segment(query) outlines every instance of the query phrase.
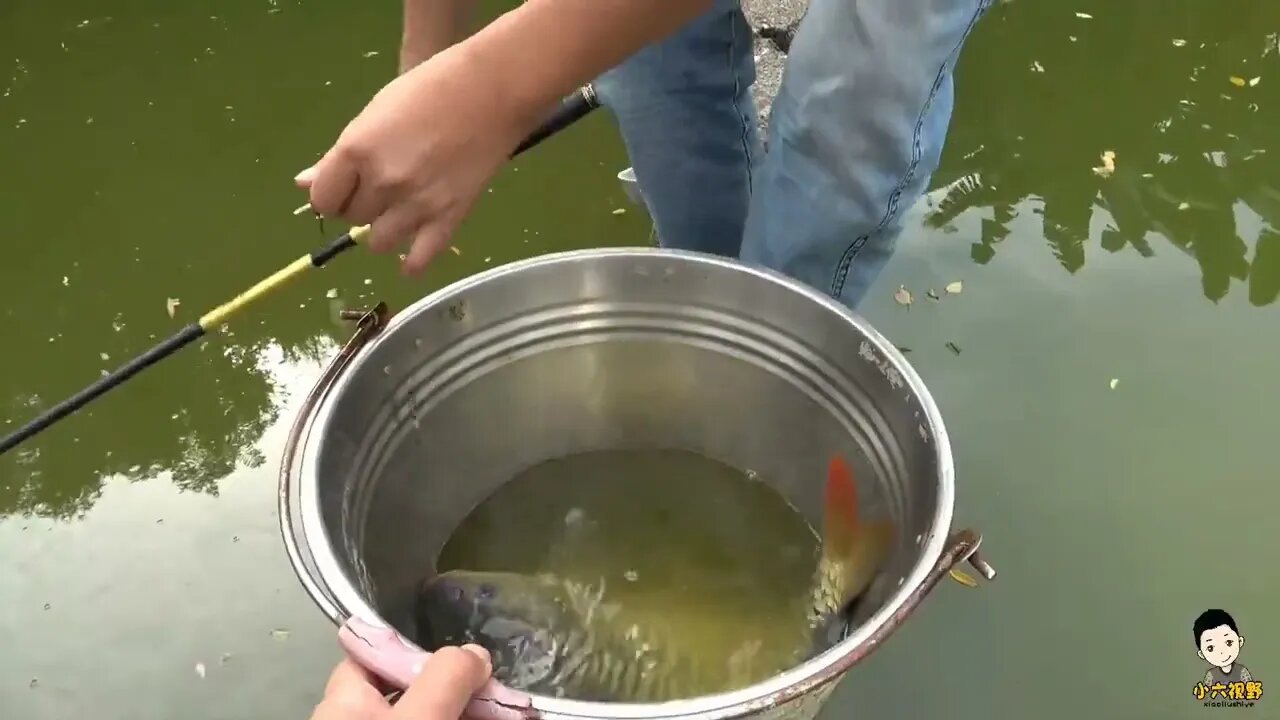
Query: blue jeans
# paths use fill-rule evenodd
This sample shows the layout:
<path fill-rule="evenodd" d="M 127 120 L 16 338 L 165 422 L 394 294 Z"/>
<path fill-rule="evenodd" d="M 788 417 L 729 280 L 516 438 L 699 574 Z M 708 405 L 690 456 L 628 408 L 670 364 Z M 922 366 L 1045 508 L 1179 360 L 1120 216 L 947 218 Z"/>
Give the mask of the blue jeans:
<path fill-rule="evenodd" d="M 850 307 L 856 306 L 891 255 L 901 229 L 902 212 L 923 194 L 940 158 L 953 106 L 952 70 L 966 38 L 992 0 L 813 0 L 793 40 L 780 89 L 771 110 L 767 153 L 762 151 L 751 87 L 755 80 L 753 37 L 738 0 L 717 0 L 714 7 L 671 37 L 643 49 L 596 81 L 601 102 L 615 114 L 641 191 L 662 246 L 714 253 L 770 267 L 830 294 Z"/>

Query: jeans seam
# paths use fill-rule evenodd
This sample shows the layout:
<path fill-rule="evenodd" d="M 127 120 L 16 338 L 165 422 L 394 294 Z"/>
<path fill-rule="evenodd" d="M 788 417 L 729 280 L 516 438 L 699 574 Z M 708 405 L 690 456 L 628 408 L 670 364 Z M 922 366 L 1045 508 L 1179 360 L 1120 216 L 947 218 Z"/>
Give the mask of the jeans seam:
<path fill-rule="evenodd" d="M 948 66 L 954 61 L 983 13 L 993 0 L 979 0 L 978 6 L 952 51 L 945 57 L 940 65 L 928 94 L 918 114 L 913 130 L 911 149 L 911 160 L 906 171 L 889 196 L 884 215 L 873 230 L 856 238 L 843 252 L 832 279 L 831 295 L 838 298 L 842 294 L 852 262 L 871 237 L 884 229 L 897 212 L 901 196 L 913 178 L 921 159 L 921 139 L 924 120 L 940 88 Z"/>
<path fill-rule="evenodd" d="M 747 176 L 748 194 L 749 198 L 753 193 L 753 182 L 751 168 L 751 153 L 748 140 L 750 132 L 749 121 L 742 109 L 739 99 L 742 91 L 741 80 L 735 62 L 735 53 L 739 42 L 736 24 L 736 13 L 740 13 L 741 9 L 727 15 L 730 34 L 730 41 L 727 52 L 727 63 L 734 82 L 733 96 L 731 102 L 737 116 L 741 122 L 742 128 L 740 136 L 741 145 L 748 168 Z"/>

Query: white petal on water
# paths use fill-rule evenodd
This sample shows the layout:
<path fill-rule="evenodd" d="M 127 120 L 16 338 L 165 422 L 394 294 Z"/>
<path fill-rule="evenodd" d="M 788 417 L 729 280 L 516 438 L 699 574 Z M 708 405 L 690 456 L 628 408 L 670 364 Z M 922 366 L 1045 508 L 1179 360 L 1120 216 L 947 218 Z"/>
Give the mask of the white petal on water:
<path fill-rule="evenodd" d="M 198 676 L 202 679 L 206 677 L 206 668 L 203 662 L 198 662 L 195 666 L 195 671 Z"/>
<path fill-rule="evenodd" d="M 180 304 L 180 300 L 176 298 L 167 298 L 166 303 L 167 313 L 171 318 L 175 317 L 177 308 Z"/>
<path fill-rule="evenodd" d="M 334 299 L 338 297 L 338 290 L 335 288 L 331 288 L 326 292 L 326 297 L 330 299 Z"/>
<path fill-rule="evenodd" d="M 1251 87 L 1255 86 L 1259 84 L 1261 80 L 1261 76 L 1257 76 L 1252 78 L 1248 81 L 1248 85 Z"/>
<path fill-rule="evenodd" d="M 1118 378 L 1112 378 L 1109 383 L 1109 387 L 1113 390 L 1117 388 L 1118 382 Z"/>
<path fill-rule="evenodd" d="M 1186 202 L 1182 202 L 1178 205 L 1177 209 L 1180 210 L 1185 210 L 1190 208 L 1190 204 Z"/>
<path fill-rule="evenodd" d="M 1076 17 L 1083 19 L 1092 19 L 1093 15 L 1083 12 L 1075 12 Z"/>
<path fill-rule="evenodd" d="M 617 208 L 612 211 L 613 216 L 614 215 L 622 215 L 626 213 L 626 209 L 624 208 Z"/>
<path fill-rule="evenodd" d="M 904 285 L 900 285 L 898 289 L 895 291 L 894 296 L 895 301 L 902 305 L 909 306 L 913 300 L 912 295 L 909 290 L 906 289 Z"/>
<path fill-rule="evenodd" d="M 946 292 L 950 294 L 960 294 L 963 289 L 963 282 L 958 280 L 949 284 L 945 288 Z"/>
<path fill-rule="evenodd" d="M 289 631 L 285 629 L 274 629 L 270 632 L 272 637 L 277 640 L 286 640 L 289 636 Z"/>
<path fill-rule="evenodd" d="M 104 352 L 100 353 L 100 357 L 104 362 L 110 360 L 110 355 Z"/>
<path fill-rule="evenodd" d="M 1186 44 L 1186 40 L 1179 38 L 1174 38 L 1172 41 L 1172 45 L 1175 47 L 1184 47 Z"/>
<path fill-rule="evenodd" d="M 363 57 L 368 58 L 374 57 L 379 55 L 379 51 L 375 50 L 370 50 L 372 51 L 367 51 L 363 53 Z"/>

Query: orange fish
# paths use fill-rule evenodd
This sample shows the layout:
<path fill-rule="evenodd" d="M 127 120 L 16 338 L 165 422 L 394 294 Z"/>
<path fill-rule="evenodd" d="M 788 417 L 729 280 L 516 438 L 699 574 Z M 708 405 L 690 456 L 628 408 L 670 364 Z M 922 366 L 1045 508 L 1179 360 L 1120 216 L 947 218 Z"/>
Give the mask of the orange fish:
<path fill-rule="evenodd" d="M 895 535 L 894 524 L 888 520 L 865 522 L 861 519 L 857 487 L 851 472 L 841 456 L 831 457 L 825 491 L 822 550 L 814 586 L 810 620 L 815 630 L 838 622 L 843 625 L 844 613 L 867 589 L 890 554 Z"/>

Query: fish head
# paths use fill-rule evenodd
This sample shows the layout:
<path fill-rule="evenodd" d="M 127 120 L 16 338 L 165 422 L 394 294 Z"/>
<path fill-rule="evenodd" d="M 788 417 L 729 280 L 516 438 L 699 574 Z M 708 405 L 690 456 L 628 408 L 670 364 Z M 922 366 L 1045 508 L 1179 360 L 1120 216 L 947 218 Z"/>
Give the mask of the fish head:
<path fill-rule="evenodd" d="M 895 527 L 889 519 L 866 522 L 861 518 L 857 487 L 851 472 L 843 459 L 837 455 L 830 462 L 824 501 L 824 519 L 822 548 L 811 618 L 825 641 L 838 640 L 837 631 L 842 635 L 853 611 L 889 557 L 896 536 Z"/>
<path fill-rule="evenodd" d="M 419 640 L 429 649 L 468 643 L 479 644 L 491 653 L 496 676 L 501 681 L 522 687 L 537 681 L 550 672 L 557 651 L 556 632 L 564 623 L 565 603 L 559 592 L 559 585 L 549 576 L 504 572 L 452 570 L 434 576 L 422 585 L 418 600 L 417 619 Z"/>

